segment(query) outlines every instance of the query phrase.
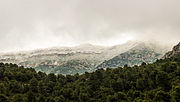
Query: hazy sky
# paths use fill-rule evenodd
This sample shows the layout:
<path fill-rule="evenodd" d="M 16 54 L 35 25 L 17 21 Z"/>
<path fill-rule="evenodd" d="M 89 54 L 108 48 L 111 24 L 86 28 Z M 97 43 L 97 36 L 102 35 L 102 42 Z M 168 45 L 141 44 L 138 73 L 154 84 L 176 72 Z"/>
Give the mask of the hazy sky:
<path fill-rule="evenodd" d="M 54 46 L 72 46 L 84 43 L 89 43 L 108 46 L 123 43 L 129 40 L 137 39 L 140 40 L 150 40 L 154 39 L 159 41 L 165 44 L 174 44 L 180 41 L 180 0 L 0 0 L 0 52 L 4 51 L 25 50 L 32 49 L 49 47 Z"/>

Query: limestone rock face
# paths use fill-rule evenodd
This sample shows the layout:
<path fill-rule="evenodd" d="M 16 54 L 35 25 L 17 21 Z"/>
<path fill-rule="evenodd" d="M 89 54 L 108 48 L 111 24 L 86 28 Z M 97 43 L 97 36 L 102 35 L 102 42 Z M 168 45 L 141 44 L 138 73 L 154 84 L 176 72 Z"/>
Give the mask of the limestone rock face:
<path fill-rule="evenodd" d="M 173 47 L 172 51 L 167 52 L 163 57 L 163 59 L 168 58 L 170 58 L 174 56 L 179 53 L 180 53 L 180 42 L 175 46 Z"/>

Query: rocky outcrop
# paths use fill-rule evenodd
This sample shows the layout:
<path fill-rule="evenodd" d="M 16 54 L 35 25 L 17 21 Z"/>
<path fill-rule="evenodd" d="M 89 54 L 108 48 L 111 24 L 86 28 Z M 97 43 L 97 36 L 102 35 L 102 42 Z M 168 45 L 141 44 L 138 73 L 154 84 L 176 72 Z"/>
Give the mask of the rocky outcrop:
<path fill-rule="evenodd" d="M 179 53 L 180 53 L 180 42 L 175 46 L 173 47 L 172 51 L 167 52 L 163 57 L 162 59 L 169 58 L 173 57 L 174 56 Z"/>

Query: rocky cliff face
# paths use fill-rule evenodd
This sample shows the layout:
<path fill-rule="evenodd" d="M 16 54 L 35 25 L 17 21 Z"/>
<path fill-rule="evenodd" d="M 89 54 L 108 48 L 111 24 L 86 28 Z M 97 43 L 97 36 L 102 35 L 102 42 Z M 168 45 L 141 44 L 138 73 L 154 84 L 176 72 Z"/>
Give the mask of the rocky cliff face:
<path fill-rule="evenodd" d="M 175 46 L 173 47 L 172 51 L 167 52 L 163 57 L 163 59 L 172 57 L 179 53 L 180 53 L 180 42 Z"/>

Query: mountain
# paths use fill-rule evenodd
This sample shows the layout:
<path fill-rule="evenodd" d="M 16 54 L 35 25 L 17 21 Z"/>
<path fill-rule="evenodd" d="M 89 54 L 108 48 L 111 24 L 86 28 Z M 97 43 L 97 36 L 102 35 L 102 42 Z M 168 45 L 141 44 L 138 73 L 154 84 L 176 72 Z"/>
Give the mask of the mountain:
<path fill-rule="evenodd" d="M 81 75 L 76 74 L 74 75 L 68 75 L 64 76 L 60 74 L 56 75 L 52 73 L 48 74 L 40 72 L 36 72 L 33 68 L 26 68 L 18 66 L 14 64 L 8 64 L 0 63 L 0 102 L 180 102 L 180 53 L 168 59 L 157 60 L 155 63 L 149 64 L 143 64 L 139 66 L 127 67 L 111 69 L 103 70 L 105 69 L 97 69 L 96 71 L 89 73 L 88 72 Z"/>
<path fill-rule="evenodd" d="M 163 57 L 163 59 L 168 58 L 170 58 L 174 56 L 179 53 L 180 53 L 180 42 L 175 46 L 173 47 L 172 51 L 167 52 Z"/>
<path fill-rule="evenodd" d="M 137 46 L 147 46 L 148 48 L 144 54 L 144 56 L 139 57 L 143 57 L 147 56 L 147 59 L 148 57 L 146 53 L 157 55 L 158 54 L 163 54 L 165 53 L 161 51 L 166 51 L 167 49 L 162 50 L 161 46 L 154 45 L 150 43 L 146 43 L 135 41 L 130 41 L 126 43 L 125 44 L 107 47 L 94 45 L 90 44 L 83 44 L 78 46 L 72 47 L 56 47 L 44 49 L 35 50 L 31 51 L 19 52 L 10 53 L 0 54 L 0 62 L 9 63 L 14 63 L 20 65 L 20 66 L 29 67 L 35 68 L 36 71 L 40 71 L 48 73 L 62 74 L 66 75 L 67 74 L 74 74 L 78 73 L 81 74 L 85 72 L 90 72 L 94 71 L 106 61 L 113 59 L 114 60 L 114 57 L 118 56 L 121 54 L 129 53 L 128 56 L 129 56 L 127 60 L 130 60 L 135 57 L 130 57 L 135 55 L 131 54 L 133 53 L 137 54 L 143 52 L 138 52 L 138 49 L 134 50 L 136 51 L 131 50 L 139 47 Z M 149 60 L 148 58 L 146 63 L 152 62 L 158 58 L 160 58 L 156 56 L 150 56 Z M 117 62 L 116 64 L 118 65 L 122 65 L 126 62 L 120 62 L 121 64 L 118 64 L 120 59 L 115 58 Z M 132 65 L 141 63 L 141 60 L 137 60 L 136 63 L 129 63 Z M 151 51 L 152 48 L 154 52 Z M 114 67 L 112 66 L 107 66 L 110 67 Z"/>
<path fill-rule="evenodd" d="M 128 51 L 120 54 L 116 56 L 109 60 L 105 60 L 104 62 L 97 66 L 97 68 L 112 68 L 123 67 L 125 65 L 131 66 L 135 65 L 139 65 L 143 63 L 143 62 L 147 63 L 151 63 L 155 62 L 155 61 L 163 56 L 165 50 L 161 48 L 157 49 L 156 45 L 147 43 L 140 42 L 142 43 L 140 43 Z"/>

